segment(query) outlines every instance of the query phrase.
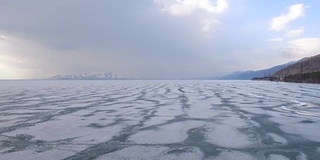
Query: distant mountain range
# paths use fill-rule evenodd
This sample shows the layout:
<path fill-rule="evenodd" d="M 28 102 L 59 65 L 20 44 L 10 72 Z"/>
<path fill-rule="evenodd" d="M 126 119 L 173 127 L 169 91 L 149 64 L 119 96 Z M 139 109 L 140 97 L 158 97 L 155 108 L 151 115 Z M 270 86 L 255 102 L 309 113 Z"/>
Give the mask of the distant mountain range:
<path fill-rule="evenodd" d="M 261 70 L 253 71 L 238 71 L 231 74 L 216 78 L 198 78 L 201 79 L 205 79 L 232 80 L 250 80 L 257 77 L 268 77 L 270 76 L 279 78 L 287 76 L 296 74 L 305 73 L 319 72 L 320 70 L 320 54 L 318 55 L 304 58 L 296 62 L 292 61 L 288 63 Z M 57 75 L 50 78 L 50 79 L 63 80 L 124 80 L 133 79 L 120 76 L 111 72 L 91 72 L 89 73 L 72 74 L 64 75 Z"/>
<path fill-rule="evenodd" d="M 271 76 L 275 73 L 282 69 L 287 67 L 290 66 L 296 62 L 293 61 L 288 63 L 280 65 L 279 65 L 266 69 L 254 71 L 238 71 L 218 78 L 216 79 L 223 80 L 250 80 L 254 78 L 255 77 L 260 77 Z"/>
<path fill-rule="evenodd" d="M 320 71 L 320 54 L 315 56 L 304 58 L 302 59 L 289 66 L 278 71 L 272 76 L 276 77 L 282 77 L 290 75 L 305 73 L 309 73 L 316 72 Z"/>
<path fill-rule="evenodd" d="M 285 64 L 279 65 L 266 69 L 254 71 L 238 71 L 228 75 L 226 75 L 215 79 L 226 80 L 249 80 L 258 77 L 267 77 L 271 76 L 274 77 L 278 77 L 278 78 L 296 74 L 305 73 L 309 73 L 316 72 L 320 71 L 320 54 L 311 57 L 307 57 L 295 62 L 293 61 L 290 62 Z"/>
<path fill-rule="evenodd" d="M 127 79 L 129 78 L 122 77 L 118 75 L 111 72 L 91 72 L 89 73 L 72 74 L 64 75 L 57 75 L 50 78 L 50 79 L 63 80 L 116 80 Z"/>

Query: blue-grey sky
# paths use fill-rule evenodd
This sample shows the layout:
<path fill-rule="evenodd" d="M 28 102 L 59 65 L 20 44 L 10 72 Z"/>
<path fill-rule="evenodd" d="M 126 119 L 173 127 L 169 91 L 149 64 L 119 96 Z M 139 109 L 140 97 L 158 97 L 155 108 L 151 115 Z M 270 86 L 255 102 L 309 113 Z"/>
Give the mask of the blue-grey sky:
<path fill-rule="evenodd" d="M 268 1 L 260 0 L 122 0 L 6 0 L 0 0 L 0 78 L 46 78 L 58 74 L 73 74 L 85 72 L 113 72 L 124 76 L 138 78 L 181 78 L 210 77 L 217 76 L 239 70 L 254 70 L 268 67 L 320 53 L 320 0 L 272 0 Z"/>

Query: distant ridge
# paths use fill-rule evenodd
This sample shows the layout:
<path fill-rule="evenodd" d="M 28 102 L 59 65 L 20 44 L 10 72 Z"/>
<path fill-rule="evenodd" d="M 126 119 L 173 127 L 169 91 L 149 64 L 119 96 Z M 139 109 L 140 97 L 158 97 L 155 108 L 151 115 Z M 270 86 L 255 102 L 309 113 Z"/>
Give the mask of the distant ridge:
<path fill-rule="evenodd" d="M 316 72 L 320 71 L 320 54 L 310 57 L 307 57 L 300 60 L 295 63 L 294 64 L 280 70 L 276 72 L 273 76 L 276 77 L 282 77 L 290 75 L 305 73 L 309 73 Z"/>
<path fill-rule="evenodd" d="M 238 71 L 228 75 L 223 76 L 216 79 L 225 80 L 250 80 L 254 78 L 255 77 L 263 77 L 267 76 L 272 75 L 282 69 L 294 64 L 296 62 L 292 61 L 290 62 L 285 64 L 279 65 L 266 69 L 254 71 Z"/>
<path fill-rule="evenodd" d="M 128 78 L 122 77 L 118 75 L 111 72 L 91 72 L 89 73 L 72 74 L 62 75 L 57 75 L 50 78 L 50 79 L 61 80 L 119 80 L 130 79 Z"/>

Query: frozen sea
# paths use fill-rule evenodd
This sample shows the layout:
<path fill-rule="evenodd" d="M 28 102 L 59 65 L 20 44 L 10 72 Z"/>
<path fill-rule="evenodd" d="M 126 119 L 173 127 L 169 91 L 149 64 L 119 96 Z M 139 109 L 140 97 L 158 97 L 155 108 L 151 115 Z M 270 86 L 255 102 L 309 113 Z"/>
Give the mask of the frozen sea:
<path fill-rule="evenodd" d="M 80 160 L 172 160 L 178 159 L 185 160 L 305 160 L 320 160 L 320 85 L 248 81 L 60 81 L 0 81 L 0 160 L 34 160 L 38 159 L 55 160 L 63 159 Z"/>

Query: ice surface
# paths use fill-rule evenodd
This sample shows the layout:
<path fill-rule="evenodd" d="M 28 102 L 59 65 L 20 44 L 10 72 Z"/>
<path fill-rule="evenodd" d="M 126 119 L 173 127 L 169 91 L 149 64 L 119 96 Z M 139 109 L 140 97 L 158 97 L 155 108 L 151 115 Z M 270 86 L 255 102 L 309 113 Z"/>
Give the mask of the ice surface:
<path fill-rule="evenodd" d="M 244 153 L 236 151 L 225 151 L 223 152 L 217 156 L 213 156 L 205 159 L 206 160 L 253 160 L 257 159 L 255 158 L 249 154 Z"/>
<path fill-rule="evenodd" d="M 235 128 L 225 125 L 217 125 L 207 133 L 207 138 L 209 143 L 215 144 L 222 147 L 231 148 L 245 148 L 253 145 L 254 144 L 247 135 L 243 134 L 242 134 Z"/>
<path fill-rule="evenodd" d="M 320 86 L 312 84 L 298 84 L 246 81 L 58 81 L 0 81 L 0 159 L 10 160 L 23 159 L 134 159 L 196 159 L 235 159 L 239 160 L 262 159 L 270 160 L 281 159 L 316 159 L 320 157 Z"/>
<path fill-rule="evenodd" d="M 181 142 L 187 138 L 187 131 L 193 128 L 201 127 L 199 126 L 203 125 L 203 123 L 195 121 L 182 121 L 184 122 L 180 122 L 164 125 L 159 127 L 151 130 L 147 130 L 139 132 L 138 133 L 131 136 L 129 140 L 131 140 L 136 143 L 141 144 L 161 144 L 176 143 Z"/>
<path fill-rule="evenodd" d="M 194 147 L 186 147 L 171 149 L 167 147 L 159 147 L 161 146 L 156 147 L 150 146 L 152 147 L 140 146 L 135 146 L 127 148 L 99 157 L 99 160 L 116 160 L 121 159 L 140 160 L 144 159 L 161 160 L 175 160 L 179 159 L 188 160 L 193 160 L 202 159 L 203 155 L 201 151 L 198 148 Z"/>
<path fill-rule="evenodd" d="M 50 160 L 62 159 L 69 156 L 73 155 L 75 153 L 65 150 L 59 150 L 53 149 L 45 152 L 37 153 L 31 150 L 27 150 L 10 153 L 1 155 L 0 158 L 4 160 L 39 160 L 43 159 Z"/>
<path fill-rule="evenodd" d="M 272 133 L 268 133 L 268 134 L 273 140 L 275 142 L 282 144 L 286 144 L 287 142 L 287 140 L 280 136 L 276 134 Z"/>
<path fill-rule="evenodd" d="M 273 155 L 275 154 L 271 155 L 268 157 L 268 160 L 290 160 L 290 159 L 284 156 L 280 155 Z"/>

